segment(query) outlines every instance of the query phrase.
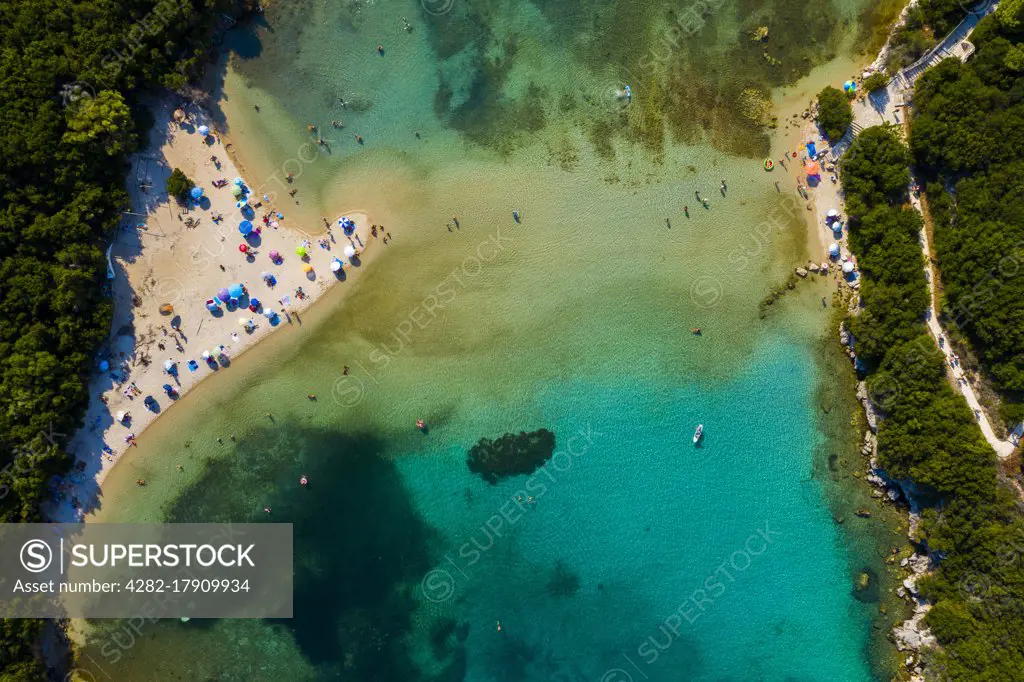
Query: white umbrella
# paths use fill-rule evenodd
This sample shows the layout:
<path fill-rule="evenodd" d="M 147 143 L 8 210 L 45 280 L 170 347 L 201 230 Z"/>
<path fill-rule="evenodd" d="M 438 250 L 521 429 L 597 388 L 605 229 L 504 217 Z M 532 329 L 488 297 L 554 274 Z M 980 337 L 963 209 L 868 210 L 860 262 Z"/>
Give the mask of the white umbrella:
<path fill-rule="evenodd" d="M 261 272 L 261 278 L 266 279 L 270 279 L 268 278 L 272 277 L 271 273 L 267 272 L 268 271 L 265 271 Z"/>
<path fill-rule="evenodd" d="M 277 315 L 277 313 L 272 309 L 267 308 L 266 310 L 265 308 L 263 313 L 268 319 L 272 319 L 273 317 Z"/>
<path fill-rule="evenodd" d="M 842 269 L 844 273 L 849 274 L 854 271 L 854 264 L 848 260 L 847 262 L 843 264 Z"/>
<path fill-rule="evenodd" d="M 251 320 L 247 318 L 243 317 L 239 317 L 238 320 L 239 325 L 248 327 L 251 323 Z"/>
<path fill-rule="evenodd" d="M 341 269 L 343 265 L 341 261 L 335 258 L 330 265 L 330 269 L 332 272 L 336 272 Z"/>
<path fill-rule="evenodd" d="M 204 360 L 208 360 L 211 356 L 211 353 L 208 351 L 203 351 L 201 355 L 201 356 Z"/>
<path fill-rule="evenodd" d="M 209 127 L 205 125 L 200 125 L 198 129 L 199 134 L 205 137 L 209 134 Z"/>
<path fill-rule="evenodd" d="M 828 210 L 826 215 L 830 218 L 836 217 L 840 214 L 839 213 L 836 209 L 833 208 Z"/>
<path fill-rule="evenodd" d="M 165 370 L 171 370 L 174 366 L 175 363 L 171 360 L 167 359 L 164 364 Z"/>
<path fill-rule="evenodd" d="M 356 251 L 355 247 L 350 244 L 344 247 L 343 253 L 347 258 L 351 259 L 356 255 Z"/>
<path fill-rule="evenodd" d="M 122 422 L 126 416 L 126 412 L 124 411 L 118 411 L 116 414 L 116 418 L 118 422 Z"/>
<path fill-rule="evenodd" d="M 838 255 L 840 251 L 840 247 L 838 243 L 832 242 L 829 247 L 829 253 L 832 255 Z"/>
<path fill-rule="evenodd" d="M 233 181 L 233 185 L 239 186 L 243 185 L 243 180 L 239 177 L 235 177 Z"/>

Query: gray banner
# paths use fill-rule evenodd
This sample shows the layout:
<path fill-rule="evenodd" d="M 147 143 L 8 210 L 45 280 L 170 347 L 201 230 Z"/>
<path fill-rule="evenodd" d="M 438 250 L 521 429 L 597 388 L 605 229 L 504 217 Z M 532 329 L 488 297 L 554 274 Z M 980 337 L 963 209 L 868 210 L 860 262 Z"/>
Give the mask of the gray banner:
<path fill-rule="evenodd" d="M 133 618 L 292 618 L 292 524 L 88 524 L 0 524 L 0 618 Z"/>

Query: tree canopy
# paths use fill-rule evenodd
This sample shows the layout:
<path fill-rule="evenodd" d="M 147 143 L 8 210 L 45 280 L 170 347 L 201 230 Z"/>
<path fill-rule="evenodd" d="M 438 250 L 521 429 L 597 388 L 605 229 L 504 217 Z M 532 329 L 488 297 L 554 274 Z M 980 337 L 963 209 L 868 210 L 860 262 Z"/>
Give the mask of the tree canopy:
<path fill-rule="evenodd" d="M 36 521 L 49 478 L 70 466 L 63 446 L 80 424 L 87 398 L 87 382 L 111 323 L 111 305 L 106 288 L 105 244 L 113 237 L 127 199 L 124 189 L 126 158 L 138 145 L 137 121 L 144 119 L 136 98 L 145 87 L 179 86 L 196 76 L 212 43 L 219 13 L 232 11 L 232 2 L 211 0 L 160 2 L 153 0 L 8 0 L 0 5 L 0 90 L 5 96 L 0 112 L 0 253 L 0 435 L 0 522 Z M 0 680 L 43 680 L 43 670 L 32 654 L 39 621 L 3 621 L 0 625 Z"/>
<path fill-rule="evenodd" d="M 843 136 L 853 120 L 852 108 L 848 97 L 841 91 L 831 86 L 826 86 L 818 95 L 818 109 L 817 120 L 827 138 L 834 142 L 838 140 Z"/>

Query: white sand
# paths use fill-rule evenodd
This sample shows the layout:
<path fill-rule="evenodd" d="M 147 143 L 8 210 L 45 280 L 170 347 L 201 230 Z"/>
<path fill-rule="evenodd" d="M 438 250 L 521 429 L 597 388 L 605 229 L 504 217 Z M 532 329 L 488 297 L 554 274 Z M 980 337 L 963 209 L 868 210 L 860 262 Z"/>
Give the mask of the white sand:
<path fill-rule="evenodd" d="M 360 253 L 372 240 L 368 216 L 356 210 L 343 213 L 357 224 L 352 238 L 346 236 L 334 218 L 329 235 L 322 224 L 298 226 L 289 222 L 287 192 L 276 198 L 283 216 L 276 228 L 263 224 L 262 217 L 271 210 L 266 201 L 248 217 L 263 233 L 249 244 L 258 244 L 255 256 L 246 257 L 237 249 L 245 240 L 237 229 L 243 217 L 231 192 L 233 178 L 240 175 L 220 139 L 212 135 L 205 140 L 197 132 L 198 125 L 214 126 L 201 110 L 186 109 L 187 118 L 181 125 L 172 121 L 174 106 L 168 98 L 154 109 L 156 120 L 148 148 L 134 156 L 128 183 L 133 215 L 126 215 L 112 249 L 114 317 L 109 343 L 109 371 L 97 372 L 90 385 L 90 404 L 83 427 L 73 436 L 68 449 L 77 459 L 75 471 L 61 485 L 62 497 L 44 510 L 53 521 L 77 521 L 95 506 L 104 475 L 131 449 L 125 438 L 132 433 L 140 441 L 145 428 L 159 416 L 143 406 L 146 395 L 156 399 L 161 414 L 176 403 L 161 387 L 170 383 L 182 396 L 215 371 L 232 371 L 229 361 L 279 327 L 298 322 L 295 318 L 340 279 L 329 268 L 335 256 L 344 262 L 344 273 L 354 268 L 342 251 L 350 242 Z M 242 308 L 214 316 L 204 303 L 232 283 L 240 283 L 264 306 L 280 313 L 275 327 L 264 315 Z M 206 192 L 201 206 L 186 211 L 166 195 L 165 181 L 176 166 Z M 200 355 L 223 344 L 228 360 L 214 370 Z M 308 262 L 315 269 L 308 275 L 294 250 L 308 240 Z M 163 370 L 167 359 L 177 363 L 177 380 Z M 265 271 L 276 276 L 277 285 L 272 289 L 260 275 Z M 257 325 L 249 334 L 238 321 L 243 316 Z M 120 411 L 130 412 L 130 423 L 118 423 L 115 416 Z M 276 249 L 284 260 L 276 266 L 267 255 Z M 132 383 L 142 392 L 130 399 L 124 392 Z M 173 315 L 161 315 L 160 305 L 173 304 Z M 226 178 L 228 185 L 214 189 L 213 180 Z M 191 373 L 186 365 L 190 359 L 198 363 L 198 370 Z M 185 218 L 199 219 L 198 225 L 187 229 Z M 317 245 L 324 238 L 330 241 L 330 251 Z M 296 296 L 297 287 L 304 288 L 305 301 Z M 224 218 L 218 225 L 211 218 L 219 212 Z M 172 322 L 179 324 L 180 334 L 173 333 Z M 114 451 L 112 455 L 103 453 L 104 444 Z M 279 302 L 287 295 L 291 300 L 286 306 Z M 251 205 L 263 198 L 250 195 Z M 217 156 L 219 170 L 210 158 Z"/>

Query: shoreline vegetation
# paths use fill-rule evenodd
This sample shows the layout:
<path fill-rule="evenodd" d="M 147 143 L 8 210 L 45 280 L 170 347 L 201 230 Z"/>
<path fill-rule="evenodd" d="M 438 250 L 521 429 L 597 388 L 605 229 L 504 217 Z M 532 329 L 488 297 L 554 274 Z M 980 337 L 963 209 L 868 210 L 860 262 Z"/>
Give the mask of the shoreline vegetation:
<path fill-rule="evenodd" d="M 77 428 L 88 401 L 88 383 L 94 367 L 94 350 L 101 346 L 110 329 L 114 306 L 105 294 L 107 267 L 103 249 L 115 232 L 128 198 L 125 190 L 126 162 L 151 124 L 138 97 L 151 88 L 179 89 L 198 78 L 214 51 L 229 16 L 240 17 L 250 8 L 247 3 L 210 0 L 182 2 L 135 0 L 88 6 L 16 0 L 5 5 L 0 40 L 5 47 L 0 77 L 6 102 L 0 113 L 4 152 L 0 177 L 4 229 L 0 235 L 3 246 L 0 337 L 0 398 L 5 406 L 0 415 L 0 522 L 37 522 L 51 476 L 66 472 L 72 463 L 64 447 L 69 434 Z M 5 680 L 43 680 L 47 668 L 35 652 L 44 621 L 4 619 L 0 633 L 0 669 Z"/>
<path fill-rule="evenodd" d="M 971 37 L 978 51 L 968 63 L 949 58 L 926 72 L 916 84 L 908 148 L 894 126 L 868 127 L 855 138 L 840 165 L 849 218 L 851 248 L 859 255 L 863 279 L 860 306 L 847 322 L 867 379 L 867 402 L 878 418 L 874 469 L 879 484 L 898 488 L 910 505 L 912 540 L 920 552 L 906 563 L 915 573 L 903 586 L 916 603 L 915 616 L 894 633 L 901 646 L 921 653 L 907 660 L 914 677 L 959 680 L 1016 679 L 1024 663 L 1024 648 L 1016 634 L 1024 624 L 1023 518 L 1019 497 L 1019 459 L 1011 457 L 1002 467 L 962 397 L 952 387 L 945 355 L 935 344 L 925 324 L 931 303 L 918 237 L 925 227 L 908 194 L 911 164 L 928 181 L 927 197 L 939 264 L 947 278 L 940 316 L 956 343 L 968 338 L 1004 399 L 999 409 L 1004 422 L 1019 421 L 1019 385 L 1024 280 L 1018 268 L 999 267 L 1022 257 L 1021 209 L 1008 178 L 1019 177 L 1021 148 L 1015 138 L 1024 127 L 1024 110 L 1009 93 L 1020 89 L 1024 49 L 1024 2 L 1004 2 L 992 15 L 983 19 Z M 941 2 L 922 2 L 922 11 L 931 16 L 957 16 Z"/>

